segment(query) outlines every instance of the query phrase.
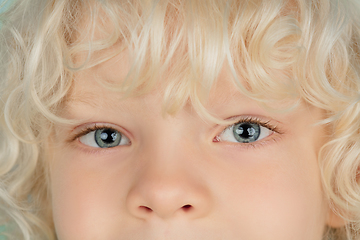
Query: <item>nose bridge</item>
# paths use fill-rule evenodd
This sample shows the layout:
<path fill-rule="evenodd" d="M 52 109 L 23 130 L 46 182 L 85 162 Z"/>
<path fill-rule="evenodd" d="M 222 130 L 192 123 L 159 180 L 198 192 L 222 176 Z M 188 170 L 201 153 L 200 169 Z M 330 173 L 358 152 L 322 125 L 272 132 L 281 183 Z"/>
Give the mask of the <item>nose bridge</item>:
<path fill-rule="evenodd" d="M 172 171 L 180 172 L 180 171 L 190 159 L 194 158 L 198 155 L 197 150 L 198 139 L 192 135 L 191 124 L 186 125 L 182 119 L 170 118 L 166 118 L 161 121 L 156 121 L 151 129 L 144 138 L 143 148 L 142 146 L 143 153 L 141 157 L 150 169 L 166 174 Z M 195 163 L 193 160 L 191 163 Z"/>
<path fill-rule="evenodd" d="M 195 152 L 190 140 L 186 136 L 186 131 L 181 132 L 181 128 L 171 129 L 177 127 L 171 124 L 162 127 L 162 130 L 152 142 L 147 142 L 143 147 L 140 158 L 141 166 L 137 177 L 129 191 L 127 201 L 130 212 L 137 217 L 145 219 L 149 219 L 155 217 L 166 219 L 180 216 L 192 218 L 196 218 L 206 214 L 210 207 L 210 193 L 208 187 L 196 170 L 197 169 L 196 158 L 200 156 Z"/>

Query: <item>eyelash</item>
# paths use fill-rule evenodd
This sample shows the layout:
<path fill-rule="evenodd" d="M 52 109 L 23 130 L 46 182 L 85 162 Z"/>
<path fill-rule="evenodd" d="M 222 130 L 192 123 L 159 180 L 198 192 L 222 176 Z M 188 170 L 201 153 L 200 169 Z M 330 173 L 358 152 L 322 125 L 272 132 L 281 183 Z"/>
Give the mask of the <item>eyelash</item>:
<path fill-rule="evenodd" d="M 253 117 L 246 117 L 227 127 L 228 128 L 237 124 L 242 123 L 248 123 L 257 124 L 263 127 L 265 127 L 272 131 L 277 132 L 275 133 L 280 133 L 278 127 L 272 124 L 270 120 L 265 121 L 260 119 L 261 118 Z"/>
<path fill-rule="evenodd" d="M 283 132 L 279 129 L 277 125 L 273 125 L 270 120 L 268 120 L 264 121 L 264 120 L 257 117 L 249 116 L 247 116 L 228 126 L 223 129 L 220 134 L 217 135 L 213 140 L 213 142 L 226 142 L 221 140 L 219 136 L 232 127 L 233 127 L 238 124 L 245 123 L 257 124 L 268 129 L 273 132 L 279 134 L 283 134 Z M 262 145 L 268 141 L 265 140 L 261 140 L 257 141 L 248 143 L 235 143 L 235 145 L 240 145 L 244 147 L 257 147 L 258 145 Z M 267 137 L 263 138 L 266 139 Z"/>
<path fill-rule="evenodd" d="M 117 129 L 114 128 L 110 126 L 108 126 L 104 124 L 96 124 L 95 122 L 95 124 L 91 126 L 87 126 L 87 127 L 83 129 L 69 140 L 69 142 L 72 142 L 89 133 L 93 131 L 99 130 L 105 128 L 112 129 L 118 131 Z M 121 134 L 125 134 L 121 131 L 119 131 Z"/>

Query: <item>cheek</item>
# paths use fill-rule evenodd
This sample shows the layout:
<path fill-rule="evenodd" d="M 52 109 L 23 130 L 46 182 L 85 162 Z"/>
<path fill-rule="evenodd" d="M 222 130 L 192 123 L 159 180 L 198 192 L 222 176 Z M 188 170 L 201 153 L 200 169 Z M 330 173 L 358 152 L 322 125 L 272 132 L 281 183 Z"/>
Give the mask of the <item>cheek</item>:
<path fill-rule="evenodd" d="M 120 212 L 122 195 L 123 191 L 115 191 L 113 182 L 117 182 L 116 186 L 118 190 L 123 187 L 118 183 L 126 183 L 125 177 L 127 171 L 116 169 L 109 171 L 111 169 L 111 162 L 104 163 L 99 158 L 99 162 L 95 164 L 83 164 L 87 159 L 78 158 L 74 155 L 69 154 L 68 156 L 57 157 L 55 160 L 51 170 L 52 195 L 53 215 L 57 233 L 59 239 L 88 239 L 92 238 L 97 239 L 111 239 L 110 235 L 105 235 L 112 233 L 110 229 L 112 225 L 121 225 L 117 217 L 116 213 Z M 101 168 L 106 168 L 107 171 L 102 171 Z M 106 176 L 101 173 L 107 172 Z"/>
<path fill-rule="evenodd" d="M 305 145 L 299 145 L 295 142 L 289 143 L 283 142 L 270 151 L 265 150 L 258 154 L 237 154 L 236 158 L 241 160 L 236 167 L 227 167 L 222 170 L 230 173 L 222 177 L 222 183 L 217 186 L 217 191 L 221 191 L 224 196 L 221 204 L 225 206 L 231 206 L 228 210 L 227 223 L 233 224 L 232 229 L 238 229 L 242 236 L 246 239 L 320 239 L 324 230 L 327 207 L 322 191 L 316 153 L 308 150 L 312 148 Z M 228 158 L 235 159 L 235 155 Z"/>

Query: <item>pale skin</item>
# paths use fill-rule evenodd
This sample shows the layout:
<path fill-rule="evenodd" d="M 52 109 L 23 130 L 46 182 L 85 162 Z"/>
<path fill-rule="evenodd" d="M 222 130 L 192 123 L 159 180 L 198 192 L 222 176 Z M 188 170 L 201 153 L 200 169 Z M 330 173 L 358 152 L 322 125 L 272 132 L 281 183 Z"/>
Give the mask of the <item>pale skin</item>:
<path fill-rule="evenodd" d="M 231 74 L 225 65 L 211 93 L 209 102 L 206 106 L 209 111 L 222 119 L 233 118 L 235 123 L 242 119 L 255 119 L 274 128 L 269 131 L 262 127 L 264 134 L 260 140 L 249 143 L 234 142 L 228 135 L 234 133 L 225 126 L 205 121 L 197 114 L 189 103 L 174 116 L 162 116 L 161 109 L 162 96 L 159 88 L 146 95 L 120 100 L 120 94 L 102 87 L 96 82 L 95 77 L 113 82 L 121 81 L 129 66 L 126 56 L 121 55 L 96 67 L 78 73 L 75 77 L 76 81 L 69 101 L 65 108 L 64 117 L 79 120 L 79 124 L 69 127 L 58 125 L 50 149 L 50 171 L 54 222 L 59 240 L 85 239 L 128 240 L 178 240 L 182 239 L 235 240 L 321 240 L 326 225 L 337 227 L 344 223 L 329 208 L 322 191 L 317 155 L 325 140 L 323 126 L 313 124 L 322 118 L 322 111 L 302 102 L 294 111 L 283 113 L 270 112 L 261 107 L 257 102 L 241 94 L 234 85 Z M 82 137 L 78 133 L 95 126 L 114 129 L 123 137 L 120 145 L 109 148 L 97 148 L 93 137 Z"/>

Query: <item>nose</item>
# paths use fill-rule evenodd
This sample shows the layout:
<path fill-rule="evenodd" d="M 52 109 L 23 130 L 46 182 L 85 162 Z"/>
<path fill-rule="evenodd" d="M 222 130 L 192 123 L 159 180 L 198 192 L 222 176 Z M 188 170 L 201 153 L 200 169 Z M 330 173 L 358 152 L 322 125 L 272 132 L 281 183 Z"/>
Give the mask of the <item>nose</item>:
<path fill-rule="evenodd" d="M 169 148 L 166 152 L 162 147 L 162 153 L 151 155 L 154 157 L 148 157 L 150 154 L 144 159 L 145 164 L 141 168 L 127 195 L 127 208 L 132 215 L 138 218 L 147 220 L 153 218 L 159 218 L 164 220 L 174 218 L 180 218 L 195 219 L 204 217 L 211 212 L 212 200 L 210 190 L 205 181 L 201 170 L 194 160 L 195 156 L 184 155 L 185 151 L 179 154 L 179 151 L 172 151 Z"/>

